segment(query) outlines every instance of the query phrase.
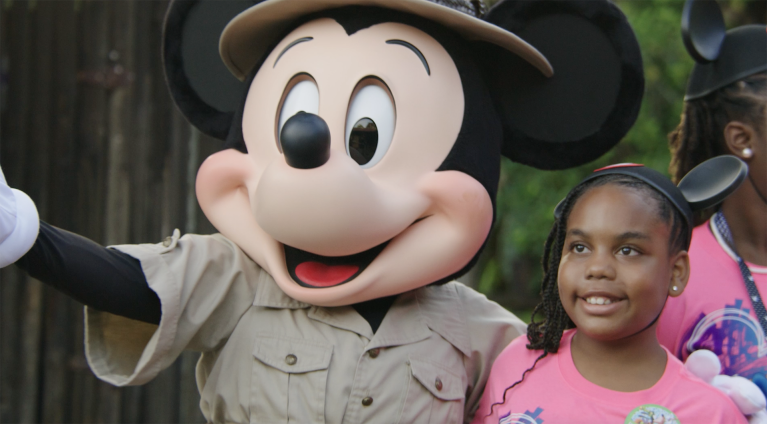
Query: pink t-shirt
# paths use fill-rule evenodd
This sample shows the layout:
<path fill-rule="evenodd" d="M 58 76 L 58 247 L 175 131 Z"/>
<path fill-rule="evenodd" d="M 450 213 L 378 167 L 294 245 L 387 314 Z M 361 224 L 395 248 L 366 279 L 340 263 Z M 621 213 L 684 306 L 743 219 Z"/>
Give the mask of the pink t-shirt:
<path fill-rule="evenodd" d="M 758 373 L 767 374 L 767 345 L 763 331 L 753 311 L 753 306 L 734 255 L 714 229 L 707 223 L 694 229 L 690 250 L 691 274 L 687 287 L 681 296 L 668 299 L 659 322 L 657 335 L 660 342 L 676 356 L 684 361 L 693 350 L 708 349 L 717 354 L 722 362 L 723 372 L 728 375 L 739 375 L 749 378 Z M 758 290 L 767 301 L 767 268 L 748 264 Z"/>
<path fill-rule="evenodd" d="M 549 424 L 640 423 L 644 424 L 747 423 L 746 419 L 728 397 L 688 372 L 680 361 L 669 353 L 665 372 L 659 381 L 649 389 L 635 392 L 617 392 L 596 385 L 585 379 L 577 370 L 571 357 L 570 342 L 576 330 L 569 330 L 564 333 L 558 352 L 540 360 L 534 369 L 527 374 L 524 381 L 506 393 L 505 402 L 494 407 L 492 415 L 488 416 L 491 404 L 502 401 L 505 389 L 520 379 L 525 370 L 531 366 L 542 351 L 526 349 L 527 340 L 524 335 L 513 340 L 495 361 L 473 423 L 496 424 Z"/>

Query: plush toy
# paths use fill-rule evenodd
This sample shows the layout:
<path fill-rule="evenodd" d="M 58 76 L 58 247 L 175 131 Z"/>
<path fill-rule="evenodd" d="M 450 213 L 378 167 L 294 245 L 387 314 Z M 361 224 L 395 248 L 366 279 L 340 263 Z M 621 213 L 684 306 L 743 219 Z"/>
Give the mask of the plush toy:
<path fill-rule="evenodd" d="M 636 40 L 622 13 L 607 1 L 529 2 L 502 1 L 486 12 L 479 0 L 267 0 L 254 2 L 178 1 L 171 3 L 166 20 L 164 46 L 166 78 L 175 102 L 193 125 L 223 142 L 224 150 L 209 157 L 198 172 L 196 191 L 201 207 L 220 234 L 208 236 L 174 234 L 161 244 L 120 246 L 107 249 L 42 222 L 33 247 L 16 264 L 88 305 L 86 347 L 90 366 L 100 378 L 117 385 L 140 384 L 151 379 L 187 348 L 203 352 L 196 371 L 203 415 L 211 422 L 459 422 L 471 420 L 495 356 L 525 328 L 516 317 L 454 280 L 475 263 L 492 225 L 501 156 L 542 169 L 564 169 L 593 160 L 617 143 L 635 121 L 643 90 L 642 64 Z M 36 220 L 36 216 L 21 214 L 17 222 Z"/>
<path fill-rule="evenodd" d="M 717 355 L 708 350 L 702 349 L 690 354 L 685 362 L 686 368 L 695 375 L 720 390 L 731 398 L 743 414 L 749 416 L 749 424 L 767 424 L 767 400 L 758 386 L 748 379 L 738 376 L 730 376 L 721 374 L 721 363 Z"/>

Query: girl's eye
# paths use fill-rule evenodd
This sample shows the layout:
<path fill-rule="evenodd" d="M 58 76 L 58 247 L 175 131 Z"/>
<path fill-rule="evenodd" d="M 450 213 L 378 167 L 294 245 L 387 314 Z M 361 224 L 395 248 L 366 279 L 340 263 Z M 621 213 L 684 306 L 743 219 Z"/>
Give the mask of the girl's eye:
<path fill-rule="evenodd" d="M 395 122 L 395 110 L 390 96 L 386 89 L 370 79 L 370 83 L 357 90 L 350 103 L 347 117 L 345 137 L 347 153 L 353 159 L 363 168 L 370 168 L 380 161 L 388 150 L 393 137 Z"/>
<path fill-rule="evenodd" d="M 622 255 L 627 256 L 632 256 L 638 254 L 638 252 L 633 248 L 624 246 L 619 249 L 619 253 Z"/>
<path fill-rule="evenodd" d="M 573 251 L 577 253 L 583 253 L 586 251 L 586 247 L 584 245 L 580 244 L 575 244 L 573 247 Z"/>
<path fill-rule="evenodd" d="M 302 76 L 304 79 L 294 84 L 284 98 L 279 112 L 277 134 L 277 139 L 279 142 L 279 136 L 283 126 L 288 119 L 301 111 L 314 114 L 318 114 L 319 104 L 319 95 L 318 88 L 315 81 L 306 76 Z"/>

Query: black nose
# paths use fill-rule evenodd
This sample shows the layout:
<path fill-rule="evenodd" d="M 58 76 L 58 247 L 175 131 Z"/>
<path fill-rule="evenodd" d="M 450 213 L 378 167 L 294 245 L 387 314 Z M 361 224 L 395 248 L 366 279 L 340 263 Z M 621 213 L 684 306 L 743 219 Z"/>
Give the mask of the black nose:
<path fill-rule="evenodd" d="M 280 134 L 280 141 L 286 161 L 291 167 L 302 169 L 310 169 L 319 167 L 328 161 L 330 154 L 330 135 L 328 126 L 322 118 L 314 114 L 303 112 L 299 112 L 286 121 Z"/>

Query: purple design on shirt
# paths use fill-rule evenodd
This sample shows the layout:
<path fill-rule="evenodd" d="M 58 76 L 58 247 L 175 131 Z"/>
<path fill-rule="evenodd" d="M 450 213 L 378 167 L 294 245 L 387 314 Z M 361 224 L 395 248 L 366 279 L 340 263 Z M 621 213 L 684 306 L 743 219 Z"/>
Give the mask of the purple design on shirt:
<path fill-rule="evenodd" d="M 680 347 L 682 357 L 686 358 L 691 352 L 700 349 L 712 350 L 719 358 L 722 364 L 723 373 L 729 375 L 738 375 L 749 378 L 757 374 L 767 374 L 767 343 L 760 325 L 754 317 L 750 315 L 750 309 L 744 306 L 743 300 L 737 299 L 733 305 L 725 305 L 725 308 L 714 311 L 708 314 L 701 314 L 695 325 L 686 331 L 684 337 L 684 342 Z"/>
<path fill-rule="evenodd" d="M 499 420 L 499 424 L 541 424 L 545 421 L 538 416 L 543 412 L 543 408 L 537 407 L 533 413 L 527 410 L 523 413 L 512 413 L 510 412 L 506 414 L 501 416 Z"/>

